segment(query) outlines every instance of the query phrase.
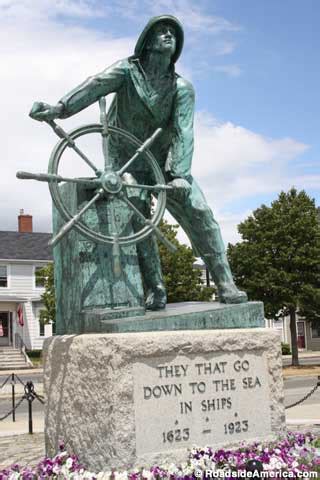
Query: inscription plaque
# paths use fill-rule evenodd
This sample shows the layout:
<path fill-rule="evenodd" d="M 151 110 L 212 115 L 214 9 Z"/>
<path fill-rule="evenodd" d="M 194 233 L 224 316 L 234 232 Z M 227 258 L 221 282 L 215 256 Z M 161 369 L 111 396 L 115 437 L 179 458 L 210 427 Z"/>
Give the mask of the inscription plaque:
<path fill-rule="evenodd" d="M 209 354 L 193 356 L 160 357 L 137 362 L 133 366 L 136 443 L 137 455 L 187 448 L 193 445 L 201 446 L 237 442 L 241 440 L 265 436 L 271 433 L 271 417 L 267 363 L 265 353 L 261 351 L 247 353 Z"/>

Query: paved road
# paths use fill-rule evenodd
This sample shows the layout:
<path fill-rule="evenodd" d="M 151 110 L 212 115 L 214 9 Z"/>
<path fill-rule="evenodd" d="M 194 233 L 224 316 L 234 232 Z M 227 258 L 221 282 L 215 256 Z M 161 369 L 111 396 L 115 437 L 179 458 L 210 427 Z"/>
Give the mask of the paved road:
<path fill-rule="evenodd" d="M 33 383 L 38 383 L 43 381 L 43 373 L 41 372 L 35 372 L 35 373 L 29 370 L 29 371 L 23 373 L 19 373 L 18 376 L 24 383 L 28 381 L 33 381 Z M 3 375 L 0 371 L 0 386 L 1 386 L 8 376 L 8 374 Z"/>
<path fill-rule="evenodd" d="M 12 406 L 11 400 L 10 398 L 6 398 L 4 399 L 0 399 L 0 418 L 6 414 L 7 412 L 11 410 Z M 17 409 L 16 412 L 16 417 L 21 417 L 26 418 L 26 417 L 28 410 L 28 403 L 25 399 Z M 32 403 L 32 410 L 34 414 L 38 415 L 43 413 L 44 409 L 44 405 L 40 403 L 36 398 Z M 21 397 L 21 395 L 17 395 L 16 400 L 17 404 Z M 0 431 L 1 429 L 1 423 L 0 425 Z"/>
<path fill-rule="evenodd" d="M 313 376 L 307 377 L 290 377 L 284 380 L 285 392 L 285 405 L 289 405 L 297 401 L 303 397 L 314 387 L 317 382 L 317 377 Z M 319 405 L 319 413 L 318 417 L 320 418 L 320 387 L 318 387 L 316 391 L 311 395 L 311 397 L 304 401 L 302 405 Z"/>

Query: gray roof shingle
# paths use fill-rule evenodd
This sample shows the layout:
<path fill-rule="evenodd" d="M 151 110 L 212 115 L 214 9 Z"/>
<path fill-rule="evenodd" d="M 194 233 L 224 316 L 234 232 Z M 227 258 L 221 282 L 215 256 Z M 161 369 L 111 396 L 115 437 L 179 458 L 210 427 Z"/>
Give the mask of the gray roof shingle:
<path fill-rule="evenodd" d="M 48 241 L 52 238 L 52 234 L 35 232 L 31 233 L 24 233 L 8 231 L 0 231 L 0 259 L 25 260 L 53 260 L 52 251 L 52 247 L 48 247 Z"/>

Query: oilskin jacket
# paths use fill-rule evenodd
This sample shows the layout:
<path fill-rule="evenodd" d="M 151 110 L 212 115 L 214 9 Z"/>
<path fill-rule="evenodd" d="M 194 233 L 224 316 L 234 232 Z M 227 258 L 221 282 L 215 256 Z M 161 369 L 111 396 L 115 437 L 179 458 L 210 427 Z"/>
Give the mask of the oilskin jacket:
<path fill-rule="evenodd" d="M 108 120 L 110 125 L 114 125 L 131 133 L 142 142 L 152 135 L 157 128 L 161 127 L 163 131 L 157 139 L 151 149 L 168 180 L 175 178 L 183 178 L 188 179 L 191 175 L 191 167 L 194 141 L 193 128 L 194 104 L 194 91 L 191 84 L 172 71 L 166 87 L 160 91 L 153 90 L 147 80 L 138 58 L 130 57 L 114 64 L 100 73 L 89 78 L 62 98 L 63 110 L 59 118 L 66 118 L 80 111 L 95 102 L 101 97 L 115 92 L 115 96 L 108 112 Z M 134 153 L 135 149 L 127 140 L 118 136 L 112 136 L 109 140 L 109 154 L 113 161 L 115 168 L 124 164 Z M 148 168 L 146 160 L 144 156 L 132 164 L 130 172 L 135 173 L 145 173 Z"/>

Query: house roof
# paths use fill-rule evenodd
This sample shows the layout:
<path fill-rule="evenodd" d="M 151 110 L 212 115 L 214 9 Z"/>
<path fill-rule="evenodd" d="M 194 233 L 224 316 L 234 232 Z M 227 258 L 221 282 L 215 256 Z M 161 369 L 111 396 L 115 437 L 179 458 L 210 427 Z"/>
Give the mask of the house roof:
<path fill-rule="evenodd" d="M 24 233 L 8 231 L 0 231 L 0 259 L 23 260 L 53 260 L 52 251 L 52 247 L 48 245 L 48 241 L 52 238 L 52 234 L 35 232 L 29 233 Z"/>

